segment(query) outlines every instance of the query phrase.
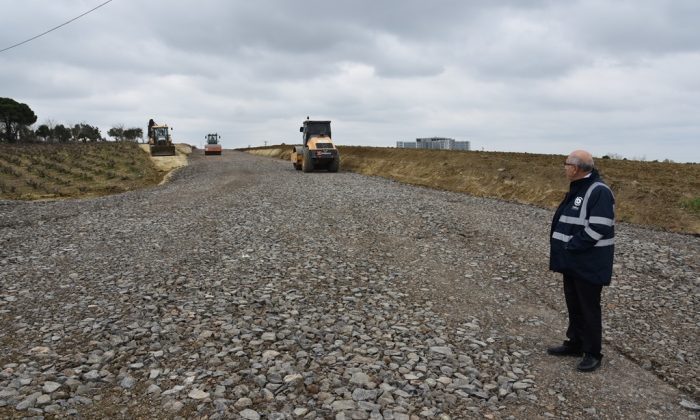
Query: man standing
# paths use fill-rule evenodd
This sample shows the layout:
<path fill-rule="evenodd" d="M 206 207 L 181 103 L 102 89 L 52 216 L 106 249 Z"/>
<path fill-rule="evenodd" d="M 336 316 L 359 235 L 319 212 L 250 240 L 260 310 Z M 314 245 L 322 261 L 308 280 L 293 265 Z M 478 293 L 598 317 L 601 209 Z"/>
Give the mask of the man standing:
<path fill-rule="evenodd" d="M 147 135 L 149 139 L 150 140 L 153 136 L 153 126 L 156 125 L 156 124 L 153 119 L 150 119 L 148 123 L 148 131 Z"/>
<path fill-rule="evenodd" d="M 564 163 L 566 176 L 570 182 L 570 189 L 555 213 L 551 226 L 550 249 L 550 270 L 562 273 L 565 299 L 568 311 L 569 322 L 566 335 L 568 339 L 560 346 L 547 348 L 549 355 L 563 356 L 584 356 L 576 368 L 580 371 L 587 372 L 596 370 L 601 363 L 602 331 L 601 298 L 602 287 L 610 284 L 612 272 L 614 249 L 614 195 L 608 186 L 603 182 L 595 168 L 591 154 L 581 149 L 571 153 Z"/>

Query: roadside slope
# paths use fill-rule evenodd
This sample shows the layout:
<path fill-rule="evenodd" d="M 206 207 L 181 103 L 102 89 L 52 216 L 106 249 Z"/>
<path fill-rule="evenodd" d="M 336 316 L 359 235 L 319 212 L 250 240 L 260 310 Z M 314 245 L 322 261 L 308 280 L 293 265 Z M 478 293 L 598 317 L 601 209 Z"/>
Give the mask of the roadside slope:
<path fill-rule="evenodd" d="M 171 157 L 150 157 L 148 146 L 129 142 L 101 142 L 97 143 L 63 144 L 22 144 L 16 145 L 0 144 L 0 199 L 25 200 L 38 200 L 94 197 L 124 192 L 156 185 L 166 180 L 173 169 L 187 165 L 187 157 L 191 152 L 191 147 L 184 144 L 176 145 L 178 155 Z"/>

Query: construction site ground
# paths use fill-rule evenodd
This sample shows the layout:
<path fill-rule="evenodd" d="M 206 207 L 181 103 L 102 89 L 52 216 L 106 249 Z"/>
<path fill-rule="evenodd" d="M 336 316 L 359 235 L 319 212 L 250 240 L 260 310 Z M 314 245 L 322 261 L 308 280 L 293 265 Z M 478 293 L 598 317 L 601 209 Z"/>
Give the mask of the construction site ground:
<path fill-rule="evenodd" d="M 604 290 L 604 356 L 602 368 L 586 375 L 575 370 L 577 359 L 547 356 L 545 347 L 562 342 L 567 322 L 560 276 L 546 270 L 551 209 L 408 185 L 385 179 L 350 173 L 300 173 L 287 161 L 226 150 L 222 156 L 208 157 L 198 152 L 163 185 L 98 198 L 40 202 L 0 201 L 0 418 L 201 418 L 506 419 L 698 419 L 700 391 L 698 353 L 700 322 L 700 237 L 618 223 L 613 284 Z"/>

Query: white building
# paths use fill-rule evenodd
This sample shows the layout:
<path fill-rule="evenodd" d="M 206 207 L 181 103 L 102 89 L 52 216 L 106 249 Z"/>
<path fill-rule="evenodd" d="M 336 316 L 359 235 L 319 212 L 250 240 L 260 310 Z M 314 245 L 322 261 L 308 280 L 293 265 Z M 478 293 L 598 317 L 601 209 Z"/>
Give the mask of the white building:
<path fill-rule="evenodd" d="M 457 150 L 470 151 L 470 141 L 456 141 L 452 138 L 434 137 L 430 137 L 428 138 L 417 138 L 415 142 L 407 142 L 397 141 L 397 148 L 410 148 L 427 149 L 450 150 Z"/>

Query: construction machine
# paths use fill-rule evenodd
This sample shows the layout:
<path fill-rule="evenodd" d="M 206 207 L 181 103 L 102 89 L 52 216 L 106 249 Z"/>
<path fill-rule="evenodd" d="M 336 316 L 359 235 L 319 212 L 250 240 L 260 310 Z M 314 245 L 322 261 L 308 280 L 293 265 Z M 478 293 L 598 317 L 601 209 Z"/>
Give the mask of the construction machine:
<path fill-rule="evenodd" d="M 332 143 L 330 121 L 315 121 L 311 120 L 307 117 L 299 131 L 303 134 L 303 145 L 299 146 L 294 146 L 291 156 L 291 160 L 295 169 L 305 172 L 309 172 L 319 169 L 325 169 L 331 172 L 338 172 L 340 165 L 340 157 L 338 148 Z"/>
<path fill-rule="evenodd" d="M 154 123 L 152 124 L 149 123 L 148 134 L 148 143 L 150 146 L 150 150 L 151 156 L 169 156 L 176 155 L 176 148 L 172 141 L 170 133 L 171 128 L 169 128 L 167 124 L 162 125 Z"/>
<path fill-rule="evenodd" d="M 220 136 L 216 133 L 210 133 L 205 137 L 206 143 L 204 146 L 204 155 L 222 155 L 222 147 L 219 143 Z"/>

